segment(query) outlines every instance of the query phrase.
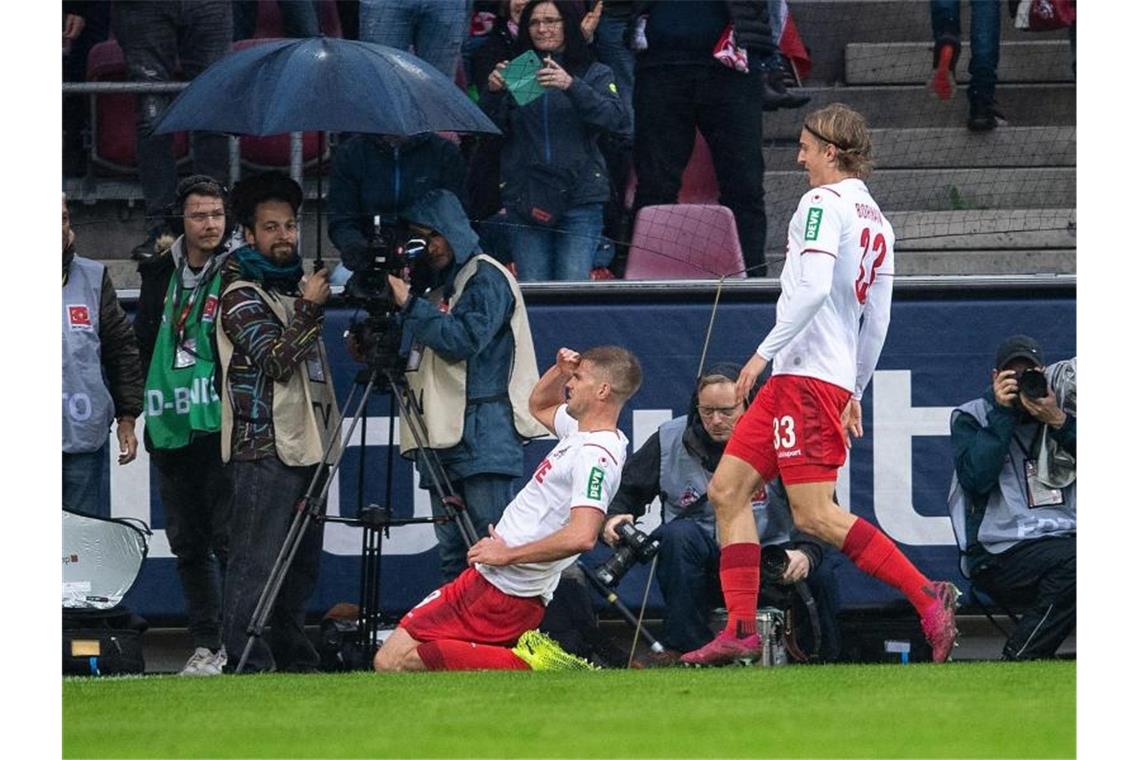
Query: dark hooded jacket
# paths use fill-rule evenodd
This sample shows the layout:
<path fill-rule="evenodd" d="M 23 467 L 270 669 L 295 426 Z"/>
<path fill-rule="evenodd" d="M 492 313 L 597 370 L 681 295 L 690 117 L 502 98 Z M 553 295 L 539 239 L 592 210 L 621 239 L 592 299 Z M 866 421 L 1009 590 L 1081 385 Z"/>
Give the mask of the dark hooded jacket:
<path fill-rule="evenodd" d="M 433 189 L 447 189 L 463 199 L 466 169 L 458 147 L 449 140 L 434 134 L 417 135 L 398 146 L 391 145 L 380 136 L 357 134 L 339 144 L 334 158 L 329 187 L 329 238 L 340 253 L 346 266 L 354 270 L 363 256 L 376 214 L 393 217 L 412 205 L 418 198 Z"/>
<path fill-rule="evenodd" d="M 468 399 L 462 440 L 454 447 L 436 451 L 450 478 L 459 479 L 478 474 L 498 474 L 518 477 L 523 474 L 522 440 L 516 433 L 508 394 L 508 381 L 514 356 L 514 337 L 510 324 L 515 299 L 506 277 L 494 265 L 473 260 L 479 252 L 479 241 L 454 193 L 436 190 L 422 196 L 404 216 L 408 221 L 432 228 L 447 239 L 454 253 L 454 261 L 441 272 L 425 273 L 420 265 L 414 280 L 430 288 L 424 296 L 413 296 L 405 305 L 403 324 L 406 332 L 447 360 L 467 362 L 466 390 Z M 452 302 L 455 278 L 462 269 L 477 267 L 457 301 Z M 447 312 L 441 310 L 439 299 L 447 303 Z"/>
<path fill-rule="evenodd" d="M 486 91 L 481 97 L 480 105 L 503 132 L 504 140 L 500 161 L 502 197 L 505 203 L 523 203 L 529 179 L 556 170 L 569 186 L 568 207 L 607 202 L 610 197 L 609 175 L 597 140 L 603 132 L 626 134 L 631 132 L 631 118 L 617 89 L 612 70 L 603 64 L 594 62 L 580 75 L 574 74 L 572 83 L 565 91 L 551 89 L 521 108 L 506 89 L 495 92 Z"/>

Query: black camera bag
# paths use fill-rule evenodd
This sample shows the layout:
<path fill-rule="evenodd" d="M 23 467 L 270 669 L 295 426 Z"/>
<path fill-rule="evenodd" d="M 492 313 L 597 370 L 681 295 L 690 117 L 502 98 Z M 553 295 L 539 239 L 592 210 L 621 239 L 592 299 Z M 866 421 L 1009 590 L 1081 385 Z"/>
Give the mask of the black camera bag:
<path fill-rule="evenodd" d="M 140 674 L 146 671 L 141 636 L 148 627 L 146 619 L 119 605 L 107 610 L 63 608 L 63 675 L 105 675 Z"/>

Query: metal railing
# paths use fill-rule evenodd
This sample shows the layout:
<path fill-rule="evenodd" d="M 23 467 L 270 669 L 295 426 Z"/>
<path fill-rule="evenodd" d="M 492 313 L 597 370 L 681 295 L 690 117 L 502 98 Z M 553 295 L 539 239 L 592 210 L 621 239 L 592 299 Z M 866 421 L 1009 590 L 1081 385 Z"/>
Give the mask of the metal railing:
<path fill-rule="evenodd" d="M 99 95 L 122 94 L 179 93 L 188 86 L 189 82 L 146 83 L 140 82 L 88 82 L 84 83 L 62 83 L 62 94 L 66 96 L 86 96 L 89 100 L 90 121 L 88 127 L 92 138 L 89 147 L 93 158 L 95 155 L 95 138 L 96 108 L 95 97 Z M 301 132 L 290 132 L 289 177 L 302 184 L 304 163 L 303 156 L 303 141 Z M 241 168 L 239 135 L 230 134 L 228 138 L 229 146 L 229 184 L 234 186 L 241 176 Z M 98 178 L 93 176 L 89 170 L 86 182 L 99 182 Z"/>

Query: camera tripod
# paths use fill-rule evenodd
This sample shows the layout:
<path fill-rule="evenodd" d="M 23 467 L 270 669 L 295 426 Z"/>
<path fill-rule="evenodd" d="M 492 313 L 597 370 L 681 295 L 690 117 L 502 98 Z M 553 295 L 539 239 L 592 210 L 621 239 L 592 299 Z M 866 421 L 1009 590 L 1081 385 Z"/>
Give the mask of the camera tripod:
<path fill-rule="evenodd" d="M 424 523 L 455 522 L 466 545 L 470 547 L 479 539 L 462 500 L 455 492 L 438 455 L 427 447 L 428 435 L 422 411 L 398 368 L 390 363 L 370 361 L 368 367 L 360 372 L 344 404 L 345 411 L 351 407 L 358 388 L 364 386 L 344 439 L 350 441 L 357 425 L 364 419 L 368 401 L 378 386 L 383 386 L 398 405 L 401 423 L 409 426 L 431 486 L 443 505 L 446 515 L 418 518 L 393 518 L 390 507 L 373 505 L 361 509 L 357 518 L 326 517 L 325 513 L 328 491 L 342 460 L 345 446 L 336 447 L 346 415 L 341 412 L 325 446 L 320 463 L 303 496 L 298 500 L 289 530 L 263 588 L 246 631 L 248 637 L 235 672 L 243 671 L 255 641 L 260 638 L 306 531 L 313 521 L 337 522 L 362 527 L 364 531 L 362 558 L 362 603 L 360 607 L 360 644 L 366 648 L 376 644 L 379 621 L 379 579 L 381 534 L 391 526 Z M 390 465 L 388 469 L 387 498 L 391 501 L 392 473 L 390 448 Z M 390 414 L 389 443 L 391 447 L 394 421 Z M 361 488 L 363 483 L 363 458 L 360 473 Z"/>

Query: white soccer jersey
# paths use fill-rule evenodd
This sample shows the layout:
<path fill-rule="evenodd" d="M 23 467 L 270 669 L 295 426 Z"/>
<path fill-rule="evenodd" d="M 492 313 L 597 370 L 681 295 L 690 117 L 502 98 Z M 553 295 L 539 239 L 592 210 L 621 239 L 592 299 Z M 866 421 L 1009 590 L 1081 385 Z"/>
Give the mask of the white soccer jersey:
<path fill-rule="evenodd" d="M 843 387 L 860 398 L 877 361 L 886 334 L 894 272 L 894 230 L 861 180 L 849 178 L 833 184 L 813 188 L 803 195 L 788 228 L 787 257 L 781 277 L 781 294 L 778 301 L 776 325 L 757 351 L 772 362 L 772 373 L 813 377 Z M 824 299 L 815 312 L 813 294 Z M 831 263 L 824 259 L 809 261 L 807 257 L 831 257 Z M 822 292 L 830 275 L 830 289 Z M 860 336 L 861 318 L 864 334 Z"/>
<path fill-rule="evenodd" d="M 495 529 L 508 546 L 517 546 L 545 538 L 568 525 L 572 507 L 590 507 L 605 513 L 618 488 L 629 442 L 621 431 L 579 432 L 577 423 L 561 405 L 555 413 L 555 432 L 560 440 L 540 465 L 526 485 L 506 508 Z M 505 593 L 522 597 L 542 596 L 545 603 L 549 602 L 558 583 L 561 571 L 574 562 L 578 554 L 560 560 L 504 566 L 490 566 L 477 563 L 475 567 L 489 582 Z"/>

